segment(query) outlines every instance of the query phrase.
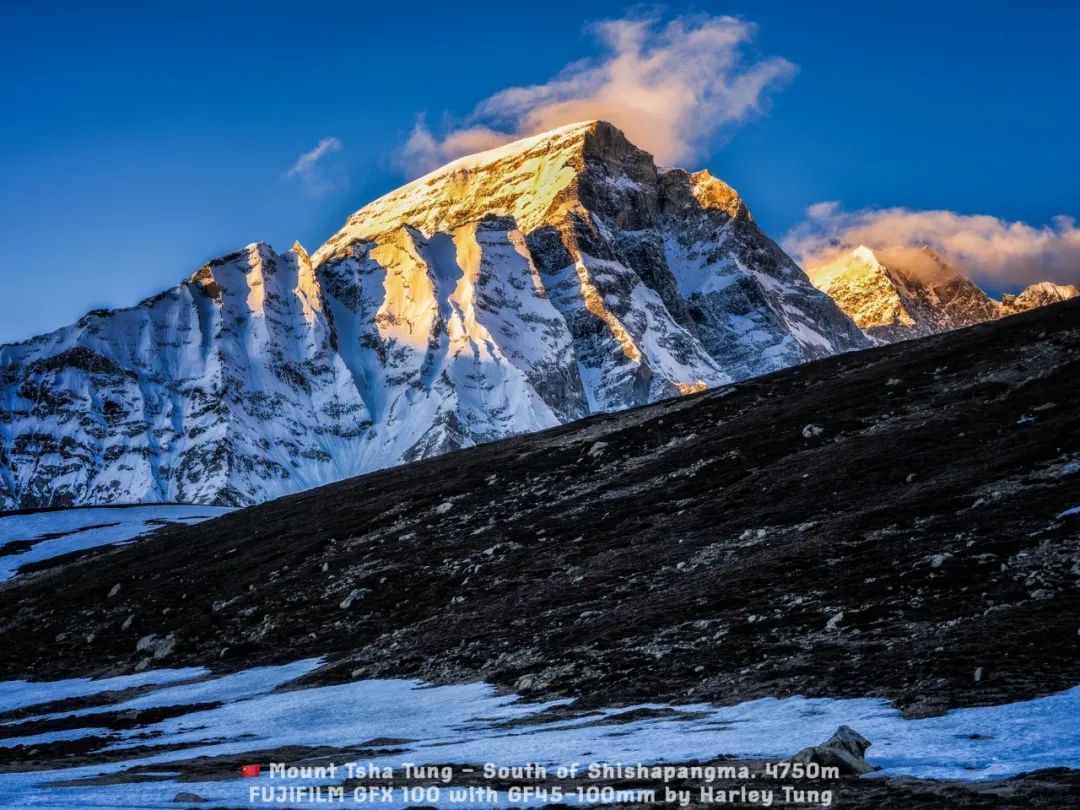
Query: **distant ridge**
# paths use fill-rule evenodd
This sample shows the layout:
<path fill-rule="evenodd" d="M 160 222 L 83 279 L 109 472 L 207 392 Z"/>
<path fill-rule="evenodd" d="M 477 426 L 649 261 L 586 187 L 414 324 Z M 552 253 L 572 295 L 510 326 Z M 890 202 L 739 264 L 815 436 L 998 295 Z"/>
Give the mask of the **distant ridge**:
<path fill-rule="evenodd" d="M 1018 295 L 1006 295 L 1002 301 L 995 300 L 929 248 L 895 247 L 876 251 L 862 245 L 829 263 L 806 268 L 815 286 L 832 297 L 874 343 L 887 343 L 926 336 L 968 326 L 1080 296 L 1077 287 L 1043 282 L 1030 286 Z"/>

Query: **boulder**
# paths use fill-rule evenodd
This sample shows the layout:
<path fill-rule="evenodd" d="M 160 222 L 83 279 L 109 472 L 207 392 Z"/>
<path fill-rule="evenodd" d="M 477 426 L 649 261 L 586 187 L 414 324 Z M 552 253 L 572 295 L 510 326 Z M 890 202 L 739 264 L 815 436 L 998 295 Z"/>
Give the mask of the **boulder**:
<path fill-rule="evenodd" d="M 371 590 L 367 588 L 355 588 L 340 602 L 339 607 L 342 609 L 347 609 L 358 599 L 364 598 Z"/>
<path fill-rule="evenodd" d="M 178 803 L 198 803 L 207 802 L 207 799 L 195 793 L 187 791 L 182 791 L 175 794 L 172 801 Z"/>
<path fill-rule="evenodd" d="M 173 650 L 176 644 L 175 639 L 168 637 L 162 638 L 154 634 L 150 634 L 139 639 L 136 646 L 136 652 L 150 652 L 155 660 L 159 660 L 168 656 Z"/>
<path fill-rule="evenodd" d="M 844 725 L 839 727 L 825 743 L 803 749 L 793 757 L 793 761 L 805 764 L 814 763 L 823 766 L 837 767 L 842 775 L 859 775 L 880 769 L 866 762 L 864 755 L 871 742 L 850 727 Z"/>

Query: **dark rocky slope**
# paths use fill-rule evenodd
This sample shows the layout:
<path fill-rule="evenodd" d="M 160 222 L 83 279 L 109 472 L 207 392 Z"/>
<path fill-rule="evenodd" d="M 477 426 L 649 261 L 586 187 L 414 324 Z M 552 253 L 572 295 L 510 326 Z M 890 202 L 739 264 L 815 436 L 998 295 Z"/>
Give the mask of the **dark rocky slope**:
<path fill-rule="evenodd" d="M 608 415 L 312 490 L 188 528 L 179 526 L 141 543 L 57 564 L 0 586 L 0 679 L 130 671 L 150 659 L 136 645 L 147 634 L 170 638 L 153 666 L 200 663 L 223 669 L 324 654 L 332 662 L 319 679 L 414 675 L 436 681 L 485 678 L 530 695 L 568 694 L 609 704 L 639 699 L 733 702 L 764 695 L 885 696 L 915 716 L 958 706 L 1017 700 L 1080 683 L 1077 627 L 1080 514 L 1063 514 L 1080 503 L 1080 302 L 1070 302 L 950 334 L 825 360 L 726 388 Z"/>

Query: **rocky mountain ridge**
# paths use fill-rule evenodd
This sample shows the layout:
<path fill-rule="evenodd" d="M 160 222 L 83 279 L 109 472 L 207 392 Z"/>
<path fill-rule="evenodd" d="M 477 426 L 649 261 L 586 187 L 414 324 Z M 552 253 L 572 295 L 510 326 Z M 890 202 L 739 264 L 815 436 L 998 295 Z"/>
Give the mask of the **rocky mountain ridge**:
<path fill-rule="evenodd" d="M 1005 295 L 1001 301 L 992 298 L 930 248 L 895 247 L 875 250 L 862 244 L 849 253 L 827 263 L 806 268 L 808 275 L 814 285 L 835 300 L 873 342 L 883 344 L 926 336 L 969 326 L 1080 296 L 1080 291 L 1074 286 L 1044 282 L 1033 284 L 1017 295 Z"/>
<path fill-rule="evenodd" d="M 755 223 L 735 191 L 706 172 L 661 169 L 610 124 L 586 121 L 456 161 L 365 206 L 310 257 L 299 244 L 281 255 L 261 242 L 210 262 L 181 284 L 130 309 L 92 312 L 76 324 L 0 350 L 0 508 L 127 502 L 182 502 L 242 505 L 443 452 L 730 382 L 869 344 L 856 327 Z"/>

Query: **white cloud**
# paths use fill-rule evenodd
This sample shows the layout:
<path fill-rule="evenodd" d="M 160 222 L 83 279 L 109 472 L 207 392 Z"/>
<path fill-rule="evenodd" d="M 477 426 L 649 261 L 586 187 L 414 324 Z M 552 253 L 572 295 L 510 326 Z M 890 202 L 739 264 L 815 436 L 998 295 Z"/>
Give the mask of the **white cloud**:
<path fill-rule="evenodd" d="M 845 211 L 837 201 L 815 203 L 807 209 L 807 219 L 789 232 L 783 246 L 805 266 L 811 267 L 825 263 L 845 251 L 862 244 L 876 250 L 907 246 L 929 245 L 948 262 L 977 281 L 1001 288 L 1011 288 L 1045 280 L 1075 284 L 1080 278 L 1080 229 L 1073 218 L 1058 216 L 1048 225 L 1036 226 L 986 215 L 967 215 L 945 210 L 918 211 L 900 207 Z"/>
<path fill-rule="evenodd" d="M 326 156 L 344 149 L 342 142 L 337 137 L 325 137 L 312 149 L 300 155 L 292 166 L 286 173 L 286 177 L 298 180 L 306 192 L 313 196 L 321 196 L 344 186 L 346 177 L 343 169 L 339 166 L 328 163 Z"/>
<path fill-rule="evenodd" d="M 438 167 L 458 157 L 494 148 L 515 139 L 515 136 L 497 132 L 489 128 L 481 126 L 452 130 L 440 142 L 427 126 L 423 116 L 418 117 L 409 138 L 397 157 L 397 164 L 409 175 L 419 175 Z"/>
<path fill-rule="evenodd" d="M 591 27 L 606 51 L 601 58 L 568 64 L 558 75 L 543 84 L 505 89 L 480 102 L 463 125 L 438 138 L 420 118 L 398 160 L 412 175 L 425 172 L 459 156 L 577 121 L 597 119 L 608 120 L 623 130 L 632 142 L 652 153 L 662 165 L 670 165 L 696 157 L 716 134 L 760 111 L 767 91 L 795 73 L 795 66 L 780 57 L 746 61 L 742 48 L 752 40 L 756 29 L 751 23 L 728 16 L 680 17 L 662 25 L 655 19 L 631 18 L 603 21 Z"/>

